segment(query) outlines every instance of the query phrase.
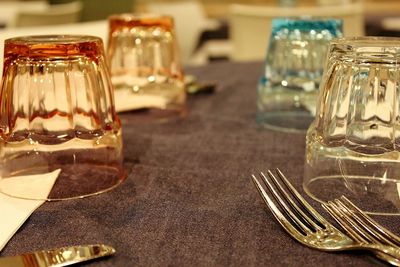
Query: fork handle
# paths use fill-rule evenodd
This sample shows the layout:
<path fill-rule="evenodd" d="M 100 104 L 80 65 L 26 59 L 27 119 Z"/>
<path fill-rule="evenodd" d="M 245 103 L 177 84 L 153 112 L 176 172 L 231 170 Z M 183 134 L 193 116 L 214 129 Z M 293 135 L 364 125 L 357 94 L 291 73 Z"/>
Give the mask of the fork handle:
<path fill-rule="evenodd" d="M 374 252 L 375 256 L 380 259 L 394 266 L 400 266 L 400 260 L 391 256 L 391 255 L 381 252 Z"/>
<path fill-rule="evenodd" d="M 370 251 L 374 253 L 378 258 L 389 263 L 394 266 L 400 266 L 400 248 L 397 248 L 384 245 L 374 244 L 368 244 L 365 248 Z"/>

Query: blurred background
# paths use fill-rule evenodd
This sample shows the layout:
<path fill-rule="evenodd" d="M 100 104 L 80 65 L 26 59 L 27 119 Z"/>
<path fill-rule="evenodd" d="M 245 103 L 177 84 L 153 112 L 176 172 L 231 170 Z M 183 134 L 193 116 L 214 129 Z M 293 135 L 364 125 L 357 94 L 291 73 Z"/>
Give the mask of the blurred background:
<path fill-rule="evenodd" d="M 109 1 L 87 0 L 0 0 L 0 39 L 2 48 L 4 39 L 19 35 L 55 33 L 59 34 L 63 33 L 88 34 L 101 36 L 106 44 L 108 31 L 107 18 L 110 14 L 123 13 L 137 13 L 148 12 L 172 15 L 175 19 L 176 31 L 181 53 L 182 62 L 186 65 L 202 65 L 217 60 L 231 60 L 240 61 L 263 60 L 267 45 L 270 32 L 270 23 L 273 17 L 301 17 L 306 16 L 317 17 L 331 17 L 344 19 L 344 36 L 359 36 L 363 35 L 382 36 L 400 36 L 400 0 L 392 0 L 267 0 L 189 0 L 185 1 L 171 0 L 117 0 Z"/>

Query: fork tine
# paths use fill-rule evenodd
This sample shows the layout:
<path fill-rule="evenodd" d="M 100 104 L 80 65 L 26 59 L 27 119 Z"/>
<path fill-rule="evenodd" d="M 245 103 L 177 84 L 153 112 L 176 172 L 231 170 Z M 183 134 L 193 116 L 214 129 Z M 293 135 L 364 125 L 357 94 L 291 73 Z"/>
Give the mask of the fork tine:
<path fill-rule="evenodd" d="M 258 180 L 255 175 L 252 175 L 252 180 L 257 189 L 257 190 L 267 206 L 268 206 L 273 215 L 285 230 L 292 236 L 298 240 L 298 235 L 303 235 L 305 234 L 301 232 L 295 227 L 294 227 L 292 223 L 288 220 L 286 218 L 281 212 L 277 206 L 275 205 L 273 201 L 266 192 L 261 184 Z"/>
<path fill-rule="evenodd" d="M 276 176 L 268 169 L 268 174 L 271 179 L 277 188 L 284 197 L 289 204 L 300 217 L 305 220 L 308 225 L 311 226 L 313 231 L 320 229 L 325 228 L 322 222 L 319 221 L 312 213 L 308 207 L 307 209 L 307 204 L 304 199 L 300 200 L 299 196 L 301 197 L 298 192 L 291 184 L 279 169 L 276 170 L 280 179 L 286 187 L 289 190 L 284 189 L 281 184 L 278 180 Z M 297 201 L 301 207 L 298 206 L 294 200 L 293 202 L 293 196 Z M 288 193 L 288 190 L 292 195 L 291 197 Z M 308 214 L 304 213 L 305 210 Z M 311 214 L 311 219 L 310 217 Z"/>
<path fill-rule="evenodd" d="M 302 207 L 313 217 L 315 221 L 319 223 L 321 226 L 326 227 L 327 225 L 326 220 L 308 203 L 292 185 L 278 167 L 277 172 L 283 182 L 298 202 L 299 203 L 301 203 Z"/>
<path fill-rule="evenodd" d="M 366 242 L 365 238 L 364 238 L 354 229 L 352 227 L 347 220 L 340 210 L 330 201 L 327 203 L 322 203 L 321 205 L 342 228 L 350 235 L 353 240 L 360 242 Z"/>
<path fill-rule="evenodd" d="M 351 231 L 355 232 L 360 235 L 360 237 L 364 239 L 363 242 L 371 242 L 375 243 L 379 242 L 370 232 L 362 228 L 358 223 L 356 219 L 350 214 L 348 212 L 345 207 L 343 207 L 336 199 L 335 202 L 329 201 L 328 204 L 331 207 L 338 213 L 336 214 L 340 214 L 340 218 L 343 220 L 345 229 L 349 232 Z"/>
<path fill-rule="evenodd" d="M 347 221 L 348 217 L 340 208 L 338 208 L 336 204 L 331 201 L 322 205 L 335 220 L 347 233 L 353 240 L 362 244 L 368 245 L 372 245 L 371 241 L 366 240 L 362 231 L 361 234 L 358 230 L 358 226 L 352 226 L 351 221 Z M 400 261 L 398 257 L 398 252 L 396 252 L 396 247 L 391 247 L 391 250 L 387 250 L 383 250 L 374 254 L 381 259 L 390 263 L 395 266 L 400 266 Z M 394 252 L 388 254 L 387 255 L 388 251 Z M 379 246 L 382 244 L 375 244 Z"/>
<path fill-rule="evenodd" d="M 282 198 L 278 192 L 277 192 L 272 184 L 262 171 L 260 173 L 261 175 L 263 179 L 262 179 L 264 183 L 267 187 L 270 192 L 275 199 L 278 204 L 282 209 L 290 220 L 305 234 L 306 234 L 311 231 L 309 227 L 310 226 L 305 225 L 302 220 L 299 219 L 299 218 L 286 203 Z M 272 174 L 273 175 L 269 169 L 268 171 L 268 175 L 270 178 Z"/>
<path fill-rule="evenodd" d="M 335 199 L 334 202 L 336 206 L 348 219 L 356 227 L 357 231 L 365 237 L 371 242 L 376 243 L 380 243 L 379 238 L 379 236 L 367 226 L 362 222 L 361 222 L 359 217 L 351 210 L 346 207 L 339 199 Z"/>
<path fill-rule="evenodd" d="M 347 211 L 350 214 L 356 218 L 356 220 L 362 228 L 374 235 L 376 239 L 383 244 L 393 245 L 396 246 L 400 246 L 400 238 L 389 230 L 384 227 L 368 216 L 353 203 L 349 199 L 342 195 L 341 200 L 337 200 Z"/>

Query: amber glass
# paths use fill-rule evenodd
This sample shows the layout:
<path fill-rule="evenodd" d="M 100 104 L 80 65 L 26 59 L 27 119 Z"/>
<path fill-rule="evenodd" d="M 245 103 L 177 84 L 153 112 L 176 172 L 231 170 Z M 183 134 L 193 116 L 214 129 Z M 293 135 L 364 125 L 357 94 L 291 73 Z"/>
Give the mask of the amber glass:
<path fill-rule="evenodd" d="M 160 117 L 172 115 L 183 115 L 185 111 L 185 102 L 186 98 L 183 81 L 183 74 L 179 58 L 179 54 L 175 35 L 173 19 L 168 16 L 122 14 L 109 17 L 109 32 L 108 55 L 111 70 L 112 82 L 115 88 L 117 111 L 141 109 L 148 109 L 160 115 Z"/>
<path fill-rule="evenodd" d="M 0 142 L 1 170 L 0 191 L 15 197 L 35 199 L 41 199 L 30 186 L 23 186 L 35 175 L 35 186 L 45 186 L 46 181 L 40 179 L 40 174 L 46 174 L 55 170 L 61 170 L 46 200 L 55 200 L 82 197 L 104 192 L 118 185 L 124 178 L 121 129 L 121 124 L 115 112 L 111 81 L 105 60 L 103 43 L 100 38 L 89 36 L 32 36 L 12 38 L 5 41 L 4 67 L 0 95 Z"/>
<path fill-rule="evenodd" d="M 321 92 L 317 109 L 317 114 L 307 133 L 307 148 L 304 182 L 305 191 L 317 200 L 328 201 L 344 195 L 350 199 L 366 212 L 374 214 L 389 215 L 400 215 L 400 112 L 399 62 L 400 54 L 400 38 L 368 37 L 346 38 L 331 41 L 328 53 L 328 59 L 321 84 Z"/>

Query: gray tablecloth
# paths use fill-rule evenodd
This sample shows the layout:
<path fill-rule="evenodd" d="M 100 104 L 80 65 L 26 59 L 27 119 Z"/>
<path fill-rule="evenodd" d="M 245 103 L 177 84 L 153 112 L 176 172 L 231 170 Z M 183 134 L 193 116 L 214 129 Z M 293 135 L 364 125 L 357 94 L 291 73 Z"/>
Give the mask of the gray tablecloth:
<path fill-rule="evenodd" d="M 96 266 L 323 266 L 374 266 L 384 264 L 363 252 L 328 253 L 310 249 L 291 239 L 265 208 L 250 179 L 250 175 L 269 168 L 279 167 L 283 169 L 296 187 L 304 194 L 301 185 L 304 157 L 305 135 L 276 132 L 259 128 L 255 121 L 256 84 L 262 71 L 262 63 L 216 63 L 209 66 L 188 69 L 187 73 L 195 74 L 200 80 L 217 82 L 218 86 L 214 94 L 190 96 L 188 101 L 189 113 L 186 118 L 162 123 L 152 122 L 133 123 L 133 113 L 120 114 L 123 127 L 126 166 L 131 169 L 127 180 L 120 186 L 110 192 L 85 199 L 46 203 L 38 209 L 22 227 L 2 252 L 1 257 L 39 249 L 86 243 L 104 243 L 114 246 L 117 251 L 116 256 L 89 264 Z M 397 231 L 400 224 L 398 218 L 377 218 L 391 229 Z M 320 211 L 319 203 L 312 202 Z"/>

